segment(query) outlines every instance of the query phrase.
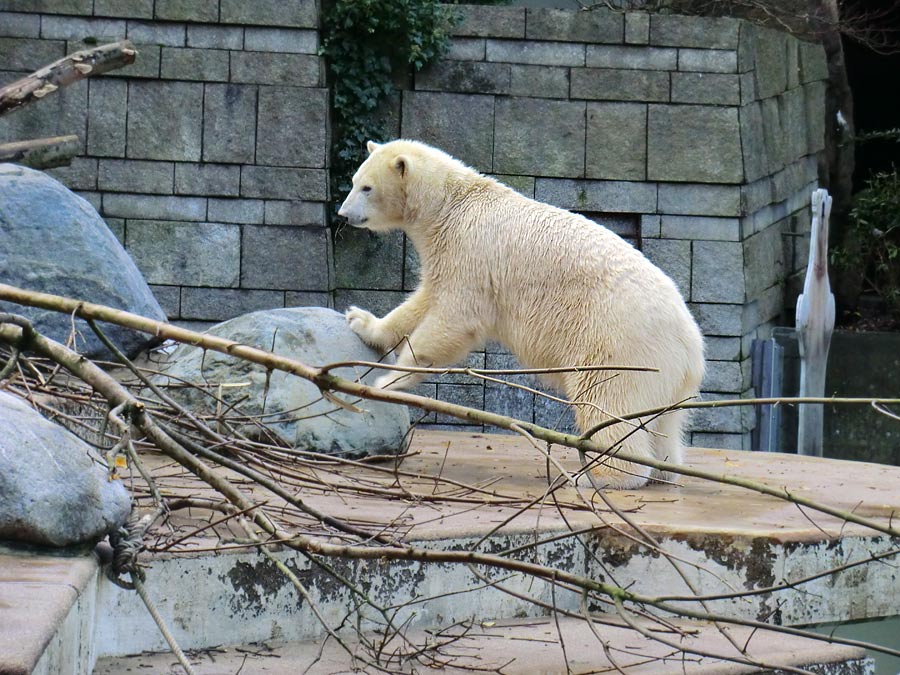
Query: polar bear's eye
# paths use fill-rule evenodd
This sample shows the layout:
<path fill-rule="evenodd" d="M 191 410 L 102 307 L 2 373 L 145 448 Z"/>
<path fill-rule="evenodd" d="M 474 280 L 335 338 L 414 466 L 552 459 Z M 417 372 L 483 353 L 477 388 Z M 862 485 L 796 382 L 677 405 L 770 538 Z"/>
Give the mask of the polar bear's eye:
<path fill-rule="evenodd" d="M 367 193 L 371 192 L 372 189 L 371 186 L 363 186 L 362 188 L 362 192 Z"/>

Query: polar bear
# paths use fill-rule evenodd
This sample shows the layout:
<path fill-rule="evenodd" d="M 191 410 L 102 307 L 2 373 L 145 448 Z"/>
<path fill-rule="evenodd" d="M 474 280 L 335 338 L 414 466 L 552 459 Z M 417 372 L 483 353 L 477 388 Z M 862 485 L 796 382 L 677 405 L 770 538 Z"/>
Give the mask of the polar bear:
<path fill-rule="evenodd" d="M 354 306 L 345 313 L 350 327 L 367 344 L 385 351 L 398 346 L 397 364 L 448 366 L 463 360 L 470 351 L 492 340 L 503 344 L 529 369 L 587 365 L 626 365 L 658 368 L 658 372 L 581 371 L 544 376 L 550 385 L 563 391 L 574 404 L 576 420 L 582 432 L 612 417 L 673 404 L 697 395 L 704 372 L 704 340 L 673 281 L 618 235 L 580 215 L 529 199 L 495 180 L 478 173 L 442 151 L 417 141 L 398 140 L 383 144 L 368 143 L 369 155 L 354 175 L 352 189 L 338 211 L 351 225 L 379 232 L 403 230 L 417 249 L 421 265 L 421 283 L 406 301 L 382 318 Z M 592 438 L 609 452 L 593 471 L 596 484 L 615 489 L 633 489 L 653 478 L 668 479 L 647 467 L 615 458 L 617 448 L 636 456 L 681 463 L 684 410 L 644 420 L 645 426 L 620 422 L 604 428 Z M 425 376 L 391 373 L 379 377 L 375 386 L 393 389 L 414 387 Z"/>

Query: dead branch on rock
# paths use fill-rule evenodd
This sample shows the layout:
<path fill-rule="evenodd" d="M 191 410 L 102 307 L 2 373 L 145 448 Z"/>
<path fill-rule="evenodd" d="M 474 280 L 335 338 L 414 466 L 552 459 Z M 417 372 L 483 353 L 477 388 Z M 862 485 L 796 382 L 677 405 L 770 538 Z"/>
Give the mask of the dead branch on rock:
<path fill-rule="evenodd" d="M 758 591 L 733 589 L 722 595 L 694 593 L 654 597 L 620 585 L 575 573 L 571 568 L 545 562 L 541 549 L 551 538 L 529 537 L 489 553 L 483 550 L 484 538 L 465 550 L 425 548 L 411 541 L 412 522 L 406 521 L 406 503 L 456 503 L 463 509 L 504 509 L 501 528 L 537 508 L 555 508 L 569 530 L 552 538 L 569 537 L 589 551 L 588 535 L 613 531 L 678 567 L 679 561 L 632 517 L 632 511 L 606 499 L 601 509 L 578 489 L 577 478 L 554 453 L 546 452 L 539 442 L 601 454 L 590 441 L 503 416 L 402 393 L 378 390 L 330 374 L 333 365 L 319 368 L 256 349 L 91 304 L 0 286 L 0 298 L 23 304 L 49 306 L 91 320 L 110 321 L 246 359 L 270 369 L 287 370 L 316 383 L 323 390 L 363 399 L 387 400 L 507 428 L 524 435 L 546 460 L 548 489 L 541 496 L 527 498 L 498 489 L 488 482 L 468 486 L 443 475 L 443 463 L 433 475 L 414 468 L 374 466 L 364 462 L 301 453 L 232 433 L 242 415 L 239 404 L 212 419 L 180 407 L 167 395 L 142 398 L 148 387 L 141 381 L 131 390 L 79 354 L 30 331 L 22 322 L 0 326 L 0 342 L 21 351 L 5 387 L 36 402 L 68 389 L 70 400 L 102 407 L 117 430 L 100 432 L 97 444 L 119 448 L 146 463 L 145 476 L 132 478 L 132 488 L 139 505 L 168 528 L 149 535 L 145 547 L 171 552 L 254 547 L 273 560 L 281 547 L 295 550 L 349 590 L 353 599 L 341 624 L 354 625 L 366 655 L 355 654 L 368 669 L 399 673 L 410 660 L 435 669 L 452 663 L 451 647 L 460 636 L 448 631 L 429 645 L 414 644 L 406 635 L 411 604 L 429 600 L 420 597 L 395 607 L 384 606 L 364 587 L 327 562 L 332 559 L 466 566 L 482 584 L 510 594 L 523 593 L 506 583 L 523 576 L 547 583 L 551 600 L 529 597 L 529 601 L 549 612 L 595 623 L 636 624 L 635 631 L 657 638 L 661 628 L 670 636 L 682 634 L 663 614 L 758 629 L 767 629 L 828 641 L 822 636 L 716 612 L 705 601 L 746 597 Z M 754 481 L 656 462 L 662 468 L 760 492 L 894 536 L 900 534 L 892 521 L 884 522 Z M 766 668 L 782 667 L 749 654 L 741 636 L 727 648 L 707 651 L 663 637 L 674 653 L 708 656 Z M 573 594 L 622 614 L 620 618 L 568 610 L 558 605 L 557 593 Z M 337 517 L 321 506 L 328 495 L 338 500 L 359 499 L 378 506 L 363 508 L 357 517 Z M 822 576 L 818 574 L 767 586 L 766 592 L 779 593 Z M 325 631 L 349 653 L 353 648 L 320 612 Z M 566 519 L 574 512 L 589 513 L 595 525 L 581 529 Z M 883 560 L 897 552 L 893 550 L 846 563 L 842 568 Z M 312 599 L 302 577 L 287 578 L 307 604 Z M 382 632 L 373 636 L 362 629 L 364 608 L 370 608 L 378 620 L 367 618 L 365 626 L 379 625 Z M 894 653 L 890 649 L 834 638 L 838 642 Z M 646 417 L 666 411 L 645 411 L 632 417 Z M 471 591 L 446 588 L 442 594 Z M 698 566 L 699 575 L 715 574 Z M 162 460 L 149 449 L 175 461 Z"/>
<path fill-rule="evenodd" d="M 31 103 L 40 100 L 58 90 L 86 77 L 102 74 L 128 65 L 134 62 L 137 51 L 129 40 L 122 40 L 117 42 L 99 46 L 73 53 L 46 66 L 27 76 L 0 88 L 0 117 Z"/>
<path fill-rule="evenodd" d="M 0 162 L 10 162 L 36 169 L 46 169 L 64 166 L 68 166 L 79 151 L 78 137 L 74 135 L 62 136 L 0 144 Z"/>

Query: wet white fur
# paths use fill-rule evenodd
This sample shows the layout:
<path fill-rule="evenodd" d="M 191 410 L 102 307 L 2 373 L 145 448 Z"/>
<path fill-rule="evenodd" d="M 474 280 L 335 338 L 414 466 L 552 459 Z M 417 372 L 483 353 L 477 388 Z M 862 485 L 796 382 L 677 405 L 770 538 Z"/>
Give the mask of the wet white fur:
<path fill-rule="evenodd" d="M 589 364 L 639 365 L 659 368 L 659 373 L 614 373 L 600 371 L 565 374 L 544 378 L 570 398 L 589 404 L 575 407 L 577 422 L 582 431 L 608 418 L 606 412 L 619 415 L 671 404 L 697 394 L 704 370 L 702 336 L 673 282 L 638 251 L 609 230 L 581 216 L 527 198 L 491 178 L 483 176 L 439 150 L 418 142 L 401 140 L 381 145 L 369 144 L 370 154 L 353 178 L 353 189 L 338 212 L 352 224 L 376 231 L 403 230 L 414 244 L 421 262 L 421 284 L 405 302 L 381 319 L 354 306 L 345 314 L 352 329 L 368 344 L 386 351 L 408 337 L 397 356 L 400 365 L 450 365 L 462 361 L 468 353 L 493 339 L 508 347 L 526 367 L 543 368 Z M 602 446 L 680 463 L 684 414 L 680 411 L 648 422 L 655 435 L 621 424 L 605 428 L 593 438 Z M 615 459 L 614 453 L 594 474 L 609 487 L 626 489 L 642 486 L 652 474 L 649 468 Z M 423 378 L 390 374 L 378 378 L 378 387 L 410 388 Z"/>

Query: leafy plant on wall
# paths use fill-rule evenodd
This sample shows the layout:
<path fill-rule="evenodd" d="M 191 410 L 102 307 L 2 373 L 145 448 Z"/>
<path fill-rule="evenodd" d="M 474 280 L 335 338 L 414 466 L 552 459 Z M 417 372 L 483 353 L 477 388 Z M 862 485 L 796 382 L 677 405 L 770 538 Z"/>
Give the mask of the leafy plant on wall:
<path fill-rule="evenodd" d="M 331 0 L 323 9 L 323 39 L 321 54 L 326 58 L 331 75 L 333 136 L 332 143 L 332 200 L 338 203 L 349 190 L 353 173 L 366 154 L 365 145 L 368 140 L 387 141 L 384 122 L 378 116 L 379 107 L 395 91 L 394 74 L 418 70 L 442 56 L 449 39 L 449 30 L 459 19 L 453 6 L 433 0 Z"/>

